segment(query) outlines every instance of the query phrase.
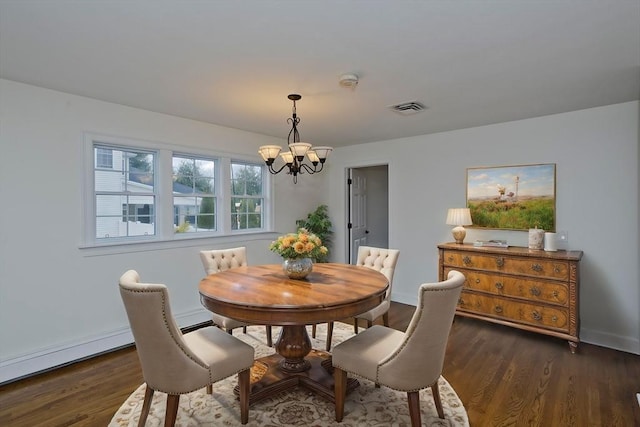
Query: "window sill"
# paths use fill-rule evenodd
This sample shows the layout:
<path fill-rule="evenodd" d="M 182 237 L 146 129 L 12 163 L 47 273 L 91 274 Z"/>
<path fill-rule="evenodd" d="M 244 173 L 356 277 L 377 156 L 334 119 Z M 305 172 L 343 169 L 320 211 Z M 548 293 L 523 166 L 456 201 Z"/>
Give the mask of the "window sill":
<path fill-rule="evenodd" d="M 278 233 L 262 231 L 256 232 L 247 232 L 243 231 L 228 235 L 205 236 L 201 235 L 168 239 L 162 239 L 100 243 L 84 245 L 80 245 L 79 248 L 83 256 L 88 257 L 115 254 L 142 252 L 177 248 L 201 246 L 204 241 L 214 241 L 218 244 L 234 244 L 240 241 L 269 240 L 277 239 Z"/>

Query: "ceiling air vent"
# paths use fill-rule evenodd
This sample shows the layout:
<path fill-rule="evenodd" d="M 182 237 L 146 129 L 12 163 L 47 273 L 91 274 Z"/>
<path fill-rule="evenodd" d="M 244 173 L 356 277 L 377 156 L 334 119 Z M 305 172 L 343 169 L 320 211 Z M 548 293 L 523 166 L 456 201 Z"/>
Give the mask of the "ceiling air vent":
<path fill-rule="evenodd" d="M 416 101 L 410 101 L 412 102 L 407 102 L 391 106 L 390 109 L 402 115 L 411 115 L 422 111 L 427 108 L 421 103 Z"/>

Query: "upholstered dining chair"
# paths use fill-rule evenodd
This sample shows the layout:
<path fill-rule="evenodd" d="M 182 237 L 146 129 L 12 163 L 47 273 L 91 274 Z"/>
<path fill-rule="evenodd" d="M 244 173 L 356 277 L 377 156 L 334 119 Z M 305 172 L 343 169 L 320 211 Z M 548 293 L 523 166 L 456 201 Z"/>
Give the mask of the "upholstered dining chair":
<path fill-rule="evenodd" d="M 380 248 L 368 246 L 360 246 L 358 250 L 358 256 L 355 265 L 363 266 L 369 268 L 379 271 L 386 276 L 389 282 L 389 286 L 385 294 L 384 300 L 377 306 L 370 310 L 354 317 L 354 332 L 358 334 L 358 319 L 365 319 L 367 322 L 367 327 L 371 327 L 376 319 L 382 316 L 384 325 L 389 326 L 388 312 L 391 301 L 391 290 L 395 268 L 399 255 L 399 250 Z M 333 323 L 329 321 L 327 329 L 326 351 L 330 351 L 332 338 L 333 327 Z M 316 327 L 313 324 L 312 335 L 315 338 Z"/>
<path fill-rule="evenodd" d="M 246 251 L 246 247 L 231 248 L 216 250 L 208 250 L 200 251 L 200 257 L 204 268 L 207 275 L 214 274 L 230 269 L 248 265 Z M 241 327 L 246 334 L 247 323 L 242 322 L 214 313 L 212 315 L 214 325 L 225 330 L 230 334 L 232 334 L 233 329 Z M 272 331 L 271 326 L 267 325 L 266 328 L 267 346 L 272 347 Z"/>
<path fill-rule="evenodd" d="M 382 385 L 398 391 L 407 392 L 411 426 L 416 427 L 421 425 L 419 390 L 431 387 L 438 416 L 444 420 L 444 415 L 438 387 L 438 380 L 442 372 L 446 347 L 457 304 L 465 278 L 462 273 L 452 269 L 445 281 L 434 283 L 424 283 L 419 287 L 418 303 L 406 332 L 402 332 L 380 325 L 375 325 L 335 346 L 332 352 L 332 363 L 334 367 L 335 397 L 335 409 L 336 421 L 340 422 L 343 418 L 346 393 L 347 373 L 371 380 L 378 386 Z"/>
<path fill-rule="evenodd" d="M 163 284 L 140 283 L 140 278 L 136 270 L 129 270 L 122 275 L 119 282 L 120 291 L 134 338 L 145 381 L 147 385 L 141 414 L 138 426 L 144 426 L 149 412 L 154 392 L 159 391 L 167 394 L 165 426 L 174 426 L 177 417 L 180 395 L 206 387 L 208 393 L 212 393 L 212 384 L 218 381 L 236 374 L 238 375 L 241 424 L 247 424 L 248 418 L 250 383 L 250 369 L 254 361 L 254 348 L 249 345 L 213 326 L 201 328 L 183 335 L 172 315 L 167 287 Z"/>

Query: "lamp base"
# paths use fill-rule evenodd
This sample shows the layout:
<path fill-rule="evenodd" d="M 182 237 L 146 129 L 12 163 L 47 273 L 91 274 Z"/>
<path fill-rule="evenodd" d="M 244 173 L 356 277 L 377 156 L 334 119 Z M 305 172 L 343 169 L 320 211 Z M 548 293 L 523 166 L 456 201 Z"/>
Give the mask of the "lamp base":
<path fill-rule="evenodd" d="M 463 226 L 457 226 L 452 229 L 452 234 L 457 244 L 463 244 L 464 239 L 466 236 L 466 231 Z"/>

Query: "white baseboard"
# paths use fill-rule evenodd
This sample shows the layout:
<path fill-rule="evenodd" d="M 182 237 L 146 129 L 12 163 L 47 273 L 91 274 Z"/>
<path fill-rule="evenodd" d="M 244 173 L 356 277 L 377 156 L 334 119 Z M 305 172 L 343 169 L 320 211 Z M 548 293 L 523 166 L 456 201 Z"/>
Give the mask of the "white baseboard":
<path fill-rule="evenodd" d="M 640 340 L 604 332 L 581 328 L 580 333 L 580 340 L 583 342 L 600 346 L 630 353 L 640 355 Z"/>
<path fill-rule="evenodd" d="M 64 345 L 51 347 L 10 359 L 0 361 L 0 384 L 13 381 L 32 374 L 50 369 L 128 345 L 134 342 L 129 326 L 79 342 L 71 343 Z M 177 324 L 183 328 L 211 320 L 211 315 L 208 311 L 199 309 L 190 312 L 175 316 Z"/>

